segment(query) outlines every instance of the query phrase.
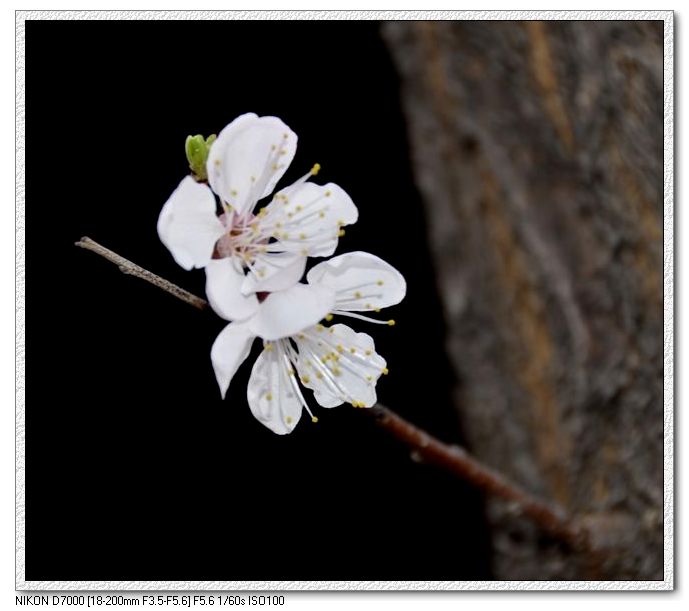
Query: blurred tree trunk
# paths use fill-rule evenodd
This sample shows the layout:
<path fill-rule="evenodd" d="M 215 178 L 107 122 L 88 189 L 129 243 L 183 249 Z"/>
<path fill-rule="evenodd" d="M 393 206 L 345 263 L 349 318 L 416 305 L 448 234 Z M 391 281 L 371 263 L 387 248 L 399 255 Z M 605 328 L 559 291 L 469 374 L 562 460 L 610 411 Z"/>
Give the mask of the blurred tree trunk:
<path fill-rule="evenodd" d="M 663 148 L 663 22 L 385 22 L 382 31 L 399 72 L 416 181 L 425 204 L 432 251 L 446 319 L 448 351 L 457 375 L 456 406 L 474 454 L 534 492 L 559 503 L 590 526 L 595 546 L 613 551 L 593 575 L 580 561 L 498 501 L 489 501 L 490 519 L 494 526 L 494 568 L 497 579 L 663 579 L 663 342 L 662 276 Z"/>

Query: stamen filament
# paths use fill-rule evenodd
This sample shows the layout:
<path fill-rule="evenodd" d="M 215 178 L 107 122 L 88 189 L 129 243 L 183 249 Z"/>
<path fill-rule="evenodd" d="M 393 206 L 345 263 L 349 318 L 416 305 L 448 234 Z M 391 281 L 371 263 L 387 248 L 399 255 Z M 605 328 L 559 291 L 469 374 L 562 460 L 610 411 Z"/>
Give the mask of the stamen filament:
<path fill-rule="evenodd" d="M 357 304 L 363 301 L 373 299 L 380 299 L 383 297 L 383 293 L 371 294 L 364 294 L 357 292 L 354 297 L 339 299 L 336 298 L 336 302 L 338 305 L 351 304 Z"/>
<path fill-rule="evenodd" d="M 291 360 L 287 353 L 284 345 L 287 341 L 287 345 L 291 348 L 287 340 L 281 339 L 278 343 L 278 350 L 285 365 L 281 370 L 282 373 L 286 372 L 290 383 L 302 406 L 308 413 L 313 421 L 314 416 L 305 400 L 295 376 L 288 373 L 292 370 L 293 365 Z"/>
<path fill-rule="evenodd" d="M 391 326 L 389 320 L 379 320 L 363 315 L 357 313 L 351 312 L 336 309 L 332 311 L 332 313 L 338 315 L 357 319 L 362 320 L 376 324 L 389 325 Z"/>
<path fill-rule="evenodd" d="M 322 362 L 320 358 L 311 347 L 309 340 L 305 340 L 297 341 L 300 350 L 309 360 L 314 368 L 315 368 L 322 374 L 323 378 L 331 394 L 348 402 L 352 402 L 353 398 L 341 386 L 335 379 L 330 369 Z"/>

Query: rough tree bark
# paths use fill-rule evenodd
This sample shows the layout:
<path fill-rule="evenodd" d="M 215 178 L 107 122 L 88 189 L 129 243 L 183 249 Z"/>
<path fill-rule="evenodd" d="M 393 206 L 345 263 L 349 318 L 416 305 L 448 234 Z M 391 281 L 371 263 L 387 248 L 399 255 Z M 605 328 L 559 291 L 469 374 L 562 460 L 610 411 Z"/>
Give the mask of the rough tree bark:
<path fill-rule="evenodd" d="M 662 579 L 663 452 L 662 235 L 663 165 L 663 22 L 391 22 L 382 29 L 399 72 L 416 180 L 426 208 L 438 284 L 444 304 L 448 351 L 457 374 L 456 405 L 473 453 L 534 492 L 558 502 L 589 526 L 594 546 L 607 551 L 604 562 L 593 568 L 554 542 L 499 502 L 489 501 L 489 514 L 494 527 L 494 570 L 500 579 Z"/>

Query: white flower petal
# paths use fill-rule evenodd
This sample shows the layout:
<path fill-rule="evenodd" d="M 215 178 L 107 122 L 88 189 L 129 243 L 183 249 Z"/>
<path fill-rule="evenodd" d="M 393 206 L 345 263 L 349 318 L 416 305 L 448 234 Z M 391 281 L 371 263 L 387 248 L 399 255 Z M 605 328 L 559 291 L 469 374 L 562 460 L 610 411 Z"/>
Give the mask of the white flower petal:
<path fill-rule="evenodd" d="M 259 307 L 259 303 L 255 294 L 243 295 L 240 290 L 245 279 L 245 275 L 238 267 L 238 262 L 230 258 L 212 259 L 206 267 L 206 295 L 211 306 L 218 315 L 227 320 L 244 320 L 254 314 Z"/>
<path fill-rule="evenodd" d="M 250 330 L 246 323 L 231 323 L 226 326 L 217 337 L 211 349 L 211 359 L 216 378 L 223 398 L 224 398 L 230 383 L 237 370 L 247 357 L 255 336 Z"/>
<path fill-rule="evenodd" d="M 274 340 L 288 337 L 302 330 L 315 324 L 320 320 L 331 310 L 334 303 L 334 293 L 326 287 L 297 284 L 287 290 L 271 293 L 260 306 L 255 316 L 251 318 L 249 322 L 252 332 L 265 340 Z"/>
<path fill-rule="evenodd" d="M 335 184 L 318 185 L 310 182 L 298 182 L 280 191 L 266 208 L 264 213 L 259 218 L 259 224 L 263 233 L 274 236 L 278 241 L 268 247 L 274 251 L 282 250 L 299 253 L 305 256 L 323 257 L 331 255 L 336 249 L 341 228 L 356 222 L 358 218 L 358 210 L 346 192 Z"/>
<path fill-rule="evenodd" d="M 297 135 L 279 119 L 271 116 L 259 117 L 252 113 L 248 113 L 239 117 L 223 129 L 211 147 L 207 163 L 207 171 L 211 187 L 222 199 L 232 206 L 240 216 L 251 210 L 257 201 L 271 193 L 291 162 L 296 151 Z"/>
<path fill-rule="evenodd" d="M 326 329 L 321 326 L 310 328 L 292 338 L 297 345 L 299 355 L 296 365 L 302 383 L 313 390 L 315 398 L 322 407 L 333 407 L 345 402 L 362 407 L 372 407 L 377 401 L 375 386 L 380 375 L 387 372 L 385 360 L 375 352 L 374 342 L 370 336 L 364 333 L 357 333 L 346 325 L 338 324 Z"/>
<path fill-rule="evenodd" d="M 211 259 L 215 243 L 226 232 L 216 213 L 216 203 L 212 192 L 207 186 L 196 182 L 192 177 L 186 176 L 162 208 L 157 225 L 158 234 L 162 242 L 169 250 L 178 264 L 187 270 L 204 267 Z"/>
<path fill-rule="evenodd" d="M 259 356 L 254 365 L 251 374 L 247 390 L 247 399 L 253 415 L 263 424 L 279 435 L 291 433 L 301 417 L 303 405 L 303 398 L 284 352 L 279 343 L 269 344 Z"/>
<path fill-rule="evenodd" d="M 345 401 L 338 396 L 329 393 L 324 384 L 322 388 L 314 388 L 314 397 L 318 404 L 323 407 L 329 408 L 336 407 L 343 404 Z"/>
<path fill-rule="evenodd" d="M 299 254 L 284 252 L 286 253 L 267 253 L 257 254 L 251 269 L 243 281 L 241 289 L 244 294 L 259 292 L 269 292 L 285 290 L 296 284 L 303 277 L 307 258 Z"/>
<path fill-rule="evenodd" d="M 406 283 L 403 276 L 393 267 L 378 257 L 368 253 L 358 251 L 340 255 L 314 266 L 307 274 L 307 282 L 312 285 L 326 286 L 334 290 L 336 295 L 335 309 L 350 311 L 367 311 L 391 306 L 400 302 L 406 294 Z"/>

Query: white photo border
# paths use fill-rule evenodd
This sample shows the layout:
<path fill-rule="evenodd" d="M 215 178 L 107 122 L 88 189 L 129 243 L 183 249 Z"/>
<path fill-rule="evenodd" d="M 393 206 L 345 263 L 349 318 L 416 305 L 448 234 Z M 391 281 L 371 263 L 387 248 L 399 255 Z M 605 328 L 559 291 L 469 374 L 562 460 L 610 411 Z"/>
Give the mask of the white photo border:
<path fill-rule="evenodd" d="M 538 590 L 551 591 L 617 590 L 674 590 L 674 376 L 674 63 L 674 13 L 670 11 L 412 11 L 245 11 L 159 11 L 85 10 L 65 11 L 15 11 L 16 59 L 16 98 L 15 235 L 16 350 L 15 454 L 16 458 L 15 501 L 16 522 L 15 535 L 15 589 L 22 591 L 70 590 L 89 591 L 303 591 L 462 591 Z M 25 267 L 25 21 L 30 20 L 193 20 L 482 20 L 656 20 L 664 22 L 664 470 L 664 579 L 655 581 L 25 581 Z"/>

